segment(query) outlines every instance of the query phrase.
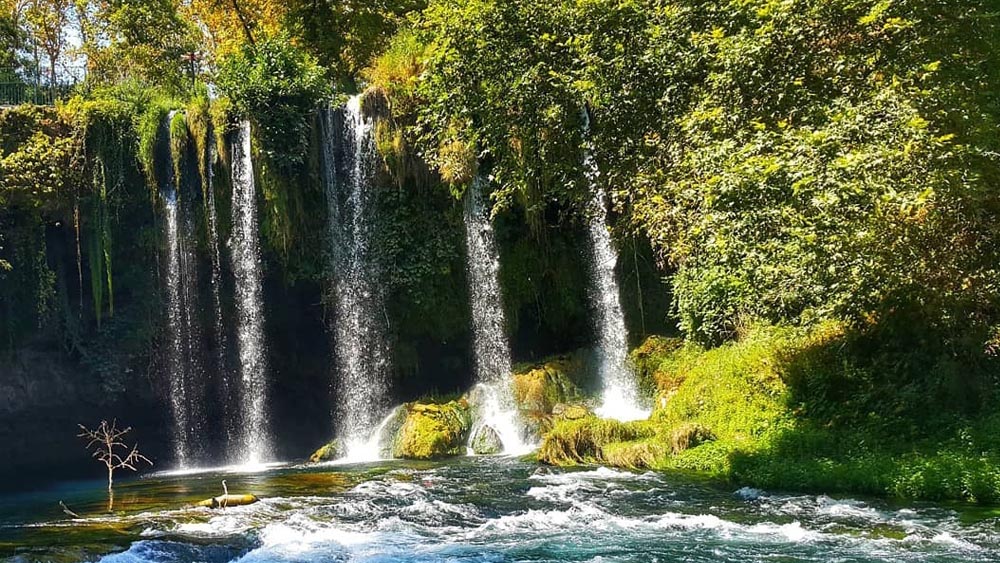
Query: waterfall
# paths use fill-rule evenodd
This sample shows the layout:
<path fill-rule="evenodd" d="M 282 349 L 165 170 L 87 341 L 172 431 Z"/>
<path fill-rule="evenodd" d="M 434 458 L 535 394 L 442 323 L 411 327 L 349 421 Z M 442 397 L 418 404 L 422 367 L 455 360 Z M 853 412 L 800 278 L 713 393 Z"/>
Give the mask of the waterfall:
<path fill-rule="evenodd" d="M 377 433 L 373 433 L 388 405 L 388 350 L 385 337 L 387 323 L 380 289 L 375 279 L 370 250 L 372 223 L 372 201 L 377 160 L 372 121 L 363 115 L 360 96 L 353 96 L 344 108 L 342 130 L 333 112 L 327 112 L 324 122 L 324 174 L 328 211 L 330 264 L 334 285 L 334 348 L 336 359 L 336 410 L 337 432 L 349 461 L 367 461 L 380 459 Z M 341 151 L 337 150 L 337 142 L 342 142 Z"/>
<path fill-rule="evenodd" d="M 602 384 L 601 404 L 596 411 L 598 415 L 623 421 L 647 419 L 650 413 L 640 407 L 636 377 L 628 359 L 627 331 L 621 306 L 619 289 L 615 275 L 617 256 L 607 225 L 607 213 L 605 205 L 605 192 L 599 181 L 599 171 L 588 141 L 590 130 L 589 113 L 583 110 L 583 134 L 585 145 L 583 161 L 584 173 L 593 196 L 590 222 L 588 226 L 588 234 L 591 244 L 592 273 L 589 294 L 598 341 L 597 346 L 598 371 Z"/>
<path fill-rule="evenodd" d="M 236 434 L 236 424 L 233 405 L 231 399 L 233 388 L 227 361 L 228 339 L 223 314 L 221 298 L 222 284 L 222 268 L 218 229 L 217 211 L 215 197 L 213 164 L 217 156 L 217 149 L 213 138 L 208 145 L 207 166 L 201 172 L 204 176 L 204 201 L 211 270 L 210 282 L 213 311 L 213 332 L 215 346 L 214 365 L 218 387 L 218 398 L 221 405 L 225 442 L 230 445 L 234 442 Z"/>
<path fill-rule="evenodd" d="M 165 273 L 168 342 L 167 353 L 168 387 L 173 428 L 175 460 L 181 468 L 187 466 L 198 453 L 201 435 L 203 431 L 205 386 L 201 361 L 201 330 L 199 319 L 197 260 L 195 250 L 196 224 L 194 218 L 194 195 L 185 161 L 176 162 L 167 142 L 166 165 L 163 169 L 161 195 L 164 207 L 164 232 L 166 240 Z M 165 138 L 170 139 L 170 123 L 177 112 L 170 112 L 164 124 Z"/>
<path fill-rule="evenodd" d="M 267 369 L 264 327 L 262 268 L 254 175 L 250 148 L 251 136 L 249 122 L 243 122 L 235 134 L 232 149 L 232 203 L 233 227 L 231 243 L 235 290 L 237 324 L 236 328 L 241 388 L 238 400 L 242 410 L 239 425 L 239 437 L 236 444 L 240 449 L 238 461 L 245 464 L 256 464 L 264 461 L 271 453 L 266 412 L 267 392 Z"/>
<path fill-rule="evenodd" d="M 488 428 L 493 430 L 499 437 L 505 453 L 525 453 L 532 448 L 523 441 L 519 428 L 517 407 L 513 395 L 510 351 L 505 332 L 506 328 L 499 277 L 499 257 L 490 219 L 485 209 L 483 187 L 486 180 L 477 175 L 465 196 L 464 211 L 467 250 L 466 267 L 468 277 L 473 335 L 473 348 L 478 400 L 478 415 L 470 436 L 470 444 L 474 444 L 481 433 Z"/>

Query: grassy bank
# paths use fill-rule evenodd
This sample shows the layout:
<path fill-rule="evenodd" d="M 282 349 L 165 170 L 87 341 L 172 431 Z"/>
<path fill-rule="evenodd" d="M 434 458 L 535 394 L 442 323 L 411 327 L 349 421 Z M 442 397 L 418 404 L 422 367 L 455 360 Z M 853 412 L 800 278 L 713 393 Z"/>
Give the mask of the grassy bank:
<path fill-rule="evenodd" d="M 986 356 L 976 359 L 936 346 L 932 339 L 905 350 L 887 348 L 877 336 L 851 333 L 834 323 L 809 330 L 765 327 L 748 330 L 739 340 L 710 350 L 661 338 L 650 339 L 633 354 L 642 376 L 656 383 L 656 408 L 650 420 L 626 424 L 592 418 L 558 423 L 544 440 L 538 457 L 551 464 L 598 463 L 635 468 L 671 469 L 701 472 L 741 484 L 775 489 L 872 494 L 921 499 L 960 499 L 980 503 L 1000 502 L 1000 413 L 995 407 L 996 363 Z"/>

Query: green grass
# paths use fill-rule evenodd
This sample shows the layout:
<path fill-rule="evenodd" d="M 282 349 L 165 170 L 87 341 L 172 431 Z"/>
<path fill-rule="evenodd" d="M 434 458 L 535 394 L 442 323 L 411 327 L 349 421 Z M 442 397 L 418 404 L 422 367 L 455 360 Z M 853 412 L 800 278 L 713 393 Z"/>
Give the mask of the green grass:
<path fill-rule="evenodd" d="M 988 361 L 956 370 L 952 362 L 941 360 L 947 353 L 930 346 L 896 349 L 873 345 L 874 340 L 831 323 L 810 330 L 767 327 L 752 328 L 738 340 L 709 350 L 693 345 L 667 345 L 663 339 L 641 346 L 641 369 L 656 382 L 657 408 L 649 421 L 625 424 L 593 418 L 557 423 L 544 440 L 538 459 L 551 464 L 602 463 L 623 467 L 697 472 L 747 485 L 775 489 L 837 493 L 862 493 L 915 499 L 956 500 L 984 503 L 1000 502 L 1000 414 L 995 414 L 992 385 L 996 365 Z M 962 387 L 977 389 L 974 401 Z"/>

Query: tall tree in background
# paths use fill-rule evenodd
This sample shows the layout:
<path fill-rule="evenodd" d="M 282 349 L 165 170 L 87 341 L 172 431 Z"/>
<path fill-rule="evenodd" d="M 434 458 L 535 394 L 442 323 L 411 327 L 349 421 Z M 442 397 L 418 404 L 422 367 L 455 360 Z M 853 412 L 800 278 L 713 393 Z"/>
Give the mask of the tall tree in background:
<path fill-rule="evenodd" d="M 71 16 L 71 0 L 32 0 L 28 3 L 25 18 L 33 43 L 44 52 L 48 60 L 49 86 L 55 86 L 57 82 L 57 65 L 66 48 L 67 36 L 66 32 Z"/>
<path fill-rule="evenodd" d="M 254 44 L 264 36 L 275 36 L 280 32 L 285 21 L 287 12 L 286 3 L 279 0 L 192 0 L 189 7 L 192 17 L 203 23 L 216 52 L 220 56 L 234 53 L 243 43 Z"/>
<path fill-rule="evenodd" d="M 304 46 L 341 81 L 351 83 L 372 60 L 388 46 L 389 39 L 405 22 L 407 15 L 424 9 L 428 3 L 424 0 L 288 0 L 287 5 L 287 25 L 293 35 L 301 40 Z"/>
<path fill-rule="evenodd" d="M 185 82 L 183 57 L 198 48 L 198 34 L 194 23 L 180 12 L 181 4 L 175 0 L 77 0 L 76 9 L 81 21 L 81 33 L 92 76 L 97 82 L 113 83 L 128 79 L 135 79 L 177 90 L 183 89 Z"/>

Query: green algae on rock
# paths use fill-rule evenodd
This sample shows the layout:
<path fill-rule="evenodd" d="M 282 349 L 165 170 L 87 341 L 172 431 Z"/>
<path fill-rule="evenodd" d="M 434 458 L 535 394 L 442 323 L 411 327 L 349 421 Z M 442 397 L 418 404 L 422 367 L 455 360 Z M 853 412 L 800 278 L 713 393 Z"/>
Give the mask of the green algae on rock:
<path fill-rule="evenodd" d="M 393 454 L 398 458 L 423 460 L 440 458 L 464 454 L 471 425 L 471 416 L 468 402 L 464 398 L 441 404 L 415 402 L 406 404 L 406 418 L 396 437 Z"/>

